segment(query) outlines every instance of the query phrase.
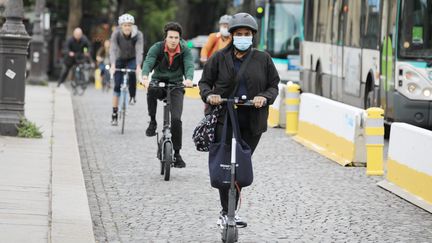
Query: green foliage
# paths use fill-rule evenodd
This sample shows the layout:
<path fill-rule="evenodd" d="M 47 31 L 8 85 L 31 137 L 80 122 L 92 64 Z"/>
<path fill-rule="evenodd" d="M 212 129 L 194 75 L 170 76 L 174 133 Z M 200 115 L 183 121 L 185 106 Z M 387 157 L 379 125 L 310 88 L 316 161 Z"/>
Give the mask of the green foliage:
<path fill-rule="evenodd" d="M 166 23 L 170 21 L 174 21 L 175 15 L 177 8 L 174 1 L 170 0 L 133 0 L 135 7 L 128 12 L 137 17 L 137 22 L 138 26 L 142 32 L 143 31 L 146 36 L 147 48 L 154 43 L 162 39 L 163 35 L 163 27 Z"/>
<path fill-rule="evenodd" d="M 22 6 L 33 6 L 35 4 L 35 0 L 24 0 L 23 3 L 24 5 Z"/>
<path fill-rule="evenodd" d="M 35 123 L 31 122 L 24 118 L 21 118 L 20 122 L 17 127 L 18 133 L 18 137 L 29 138 L 42 138 L 42 132 L 40 131 L 40 127 L 37 127 Z"/>

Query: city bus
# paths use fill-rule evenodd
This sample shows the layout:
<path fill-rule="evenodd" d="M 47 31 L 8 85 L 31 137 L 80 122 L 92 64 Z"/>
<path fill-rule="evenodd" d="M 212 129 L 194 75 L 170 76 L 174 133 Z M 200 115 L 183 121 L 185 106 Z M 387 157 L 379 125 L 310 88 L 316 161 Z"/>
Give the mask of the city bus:
<path fill-rule="evenodd" d="M 432 0 L 303 0 L 303 29 L 304 41 L 301 46 L 301 60 L 302 70 L 300 74 L 300 84 L 303 91 L 313 93 L 361 108 L 376 106 L 383 108 L 385 119 L 387 125 L 395 121 L 408 123 L 426 128 L 432 128 Z"/>
<path fill-rule="evenodd" d="M 257 14 L 260 32 L 259 37 L 258 49 L 268 52 L 272 57 L 274 63 L 278 71 L 280 77 L 283 82 L 292 81 L 299 82 L 299 71 L 300 63 L 299 50 L 301 39 L 302 1 L 300 0 L 268 0 L 266 1 L 260 1 L 257 8 Z"/>

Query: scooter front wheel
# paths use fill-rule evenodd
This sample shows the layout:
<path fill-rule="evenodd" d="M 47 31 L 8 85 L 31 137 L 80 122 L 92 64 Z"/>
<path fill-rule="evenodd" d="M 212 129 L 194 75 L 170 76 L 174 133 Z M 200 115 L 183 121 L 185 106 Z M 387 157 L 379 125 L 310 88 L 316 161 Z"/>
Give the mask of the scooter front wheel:
<path fill-rule="evenodd" d="M 238 231 L 237 227 L 233 226 L 225 226 L 222 233 L 222 242 L 227 243 L 233 243 L 238 241 Z"/>

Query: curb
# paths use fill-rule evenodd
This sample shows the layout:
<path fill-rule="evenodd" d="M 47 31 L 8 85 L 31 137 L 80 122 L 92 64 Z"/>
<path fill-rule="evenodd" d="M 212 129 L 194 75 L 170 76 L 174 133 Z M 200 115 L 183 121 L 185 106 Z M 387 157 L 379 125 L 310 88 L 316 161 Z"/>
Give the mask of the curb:
<path fill-rule="evenodd" d="M 83 174 L 82 170 L 76 133 L 74 116 L 70 92 L 63 86 L 57 88 L 53 88 L 54 102 L 54 113 L 52 147 L 52 204 L 51 208 L 52 212 L 51 233 L 50 231 L 51 242 L 95 242 L 91 217 Z"/>

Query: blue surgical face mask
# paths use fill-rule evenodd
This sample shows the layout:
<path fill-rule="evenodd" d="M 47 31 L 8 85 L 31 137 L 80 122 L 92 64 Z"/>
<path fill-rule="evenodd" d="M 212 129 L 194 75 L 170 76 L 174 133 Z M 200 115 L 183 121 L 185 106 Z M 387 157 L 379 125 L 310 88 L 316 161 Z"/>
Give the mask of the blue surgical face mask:
<path fill-rule="evenodd" d="M 233 39 L 233 43 L 236 48 L 240 51 L 245 51 L 252 45 L 252 41 L 253 37 L 251 36 L 234 36 Z"/>

